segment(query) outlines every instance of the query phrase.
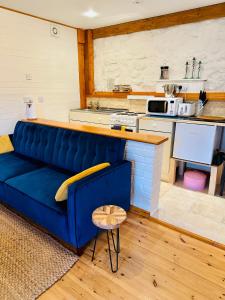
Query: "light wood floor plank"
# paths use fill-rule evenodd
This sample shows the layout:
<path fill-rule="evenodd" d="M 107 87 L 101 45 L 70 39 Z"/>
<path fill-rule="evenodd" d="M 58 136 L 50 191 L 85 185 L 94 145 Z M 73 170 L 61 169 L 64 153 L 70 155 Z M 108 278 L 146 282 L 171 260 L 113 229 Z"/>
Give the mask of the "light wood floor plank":
<path fill-rule="evenodd" d="M 192 250 L 193 254 L 187 252 L 179 249 L 179 244 L 184 244 L 185 236 L 177 241 L 176 245 L 172 246 L 168 238 L 164 237 L 161 239 L 153 238 L 151 234 L 149 235 L 143 233 L 136 238 L 139 243 L 140 247 L 148 249 L 156 254 L 160 254 L 164 258 L 193 272 L 219 285 L 224 285 L 223 281 L 225 267 L 224 263 L 218 264 L 216 268 L 216 261 L 210 261 L 210 257 L 206 259 L 201 256 L 197 257 L 194 254 L 195 250 Z M 129 223 L 126 233 L 125 237 L 130 241 L 132 236 L 134 235 L 135 230 Z M 209 273 L 209 269 L 214 269 L 215 272 Z M 164 247 L 166 243 L 167 247 Z"/>
<path fill-rule="evenodd" d="M 70 271 L 60 280 L 40 297 L 40 300 L 63 300 L 86 299 L 112 299 L 175 300 L 217 300 L 225 300 L 225 251 L 214 247 L 144 218 L 133 214 L 128 214 L 128 220 L 122 225 L 121 232 L 121 244 L 120 267 L 118 273 L 112 274 L 110 269 L 107 250 L 106 234 L 102 233 L 97 243 L 96 256 L 95 262 L 91 263 L 92 248 L 92 244 L 89 245 L 80 259 Z"/>

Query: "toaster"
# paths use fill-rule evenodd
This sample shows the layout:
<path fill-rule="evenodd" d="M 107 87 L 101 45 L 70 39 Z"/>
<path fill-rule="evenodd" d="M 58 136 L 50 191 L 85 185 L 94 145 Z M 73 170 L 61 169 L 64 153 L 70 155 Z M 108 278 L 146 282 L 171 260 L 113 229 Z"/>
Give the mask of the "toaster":
<path fill-rule="evenodd" d="M 196 104 L 192 102 L 188 102 L 184 103 L 179 103 L 178 110 L 178 116 L 194 116 L 196 112 Z"/>

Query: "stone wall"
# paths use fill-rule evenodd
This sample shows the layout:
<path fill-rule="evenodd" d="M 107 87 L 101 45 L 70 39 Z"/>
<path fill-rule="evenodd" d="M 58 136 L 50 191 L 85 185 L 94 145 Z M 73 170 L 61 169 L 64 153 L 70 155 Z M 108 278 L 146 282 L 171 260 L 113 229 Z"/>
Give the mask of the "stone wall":
<path fill-rule="evenodd" d="M 94 40 L 95 74 L 95 87 L 96 91 L 107 91 L 112 83 L 119 84 L 131 84 L 134 91 L 154 91 L 156 82 L 159 78 L 160 74 L 160 66 L 165 64 L 170 66 L 170 79 L 180 79 L 184 78 L 186 60 L 195 57 L 203 62 L 202 75 L 202 79 L 207 79 L 206 89 L 212 91 L 225 91 L 225 18 L 218 19 L 183 25 L 176 26 L 157 30 L 146 31 L 130 34 L 98 39 Z"/>

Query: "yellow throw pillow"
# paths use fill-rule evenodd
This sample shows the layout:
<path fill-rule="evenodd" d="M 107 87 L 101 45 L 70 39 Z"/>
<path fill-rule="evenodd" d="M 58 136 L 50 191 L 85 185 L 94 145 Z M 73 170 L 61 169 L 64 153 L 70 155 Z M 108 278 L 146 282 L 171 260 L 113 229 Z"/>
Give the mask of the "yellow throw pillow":
<path fill-rule="evenodd" d="M 55 197 L 55 199 L 57 202 L 67 200 L 68 196 L 68 187 L 75 182 L 80 180 L 81 179 L 105 168 L 110 166 L 110 163 L 102 163 L 87 169 L 69 178 L 65 181 L 62 184 L 57 191 Z"/>
<path fill-rule="evenodd" d="M 10 139 L 8 135 L 3 135 L 5 136 L 0 136 L 0 154 L 1 154 L 13 151 L 14 149 Z"/>

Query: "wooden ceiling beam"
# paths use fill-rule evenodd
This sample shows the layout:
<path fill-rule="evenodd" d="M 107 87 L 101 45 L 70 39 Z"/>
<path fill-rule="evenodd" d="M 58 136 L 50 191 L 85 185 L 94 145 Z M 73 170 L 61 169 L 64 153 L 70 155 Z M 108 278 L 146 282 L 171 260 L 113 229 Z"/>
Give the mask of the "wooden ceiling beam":
<path fill-rule="evenodd" d="M 168 14 L 160 16 L 143 19 L 105 27 L 97 28 L 93 30 L 93 39 L 103 38 L 106 37 L 119 35 L 128 34 L 141 31 L 151 30 L 169 27 L 184 24 L 192 23 L 197 22 L 224 17 L 225 17 L 225 2 L 221 3 L 189 10 Z"/>

